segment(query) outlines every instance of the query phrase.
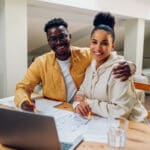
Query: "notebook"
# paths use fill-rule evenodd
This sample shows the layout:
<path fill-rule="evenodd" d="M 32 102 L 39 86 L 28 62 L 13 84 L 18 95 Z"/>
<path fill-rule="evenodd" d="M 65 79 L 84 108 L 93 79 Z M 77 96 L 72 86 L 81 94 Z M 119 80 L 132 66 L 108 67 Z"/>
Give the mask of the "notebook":
<path fill-rule="evenodd" d="M 21 150 L 73 150 L 82 140 L 82 136 L 78 137 L 73 143 L 60 143 L 58 137 L 54 119 L 53 118 L 53 117 L 41 115 L 23 111 L 12 110 L 0 108 L 0 143 L 7 146 Z"/>

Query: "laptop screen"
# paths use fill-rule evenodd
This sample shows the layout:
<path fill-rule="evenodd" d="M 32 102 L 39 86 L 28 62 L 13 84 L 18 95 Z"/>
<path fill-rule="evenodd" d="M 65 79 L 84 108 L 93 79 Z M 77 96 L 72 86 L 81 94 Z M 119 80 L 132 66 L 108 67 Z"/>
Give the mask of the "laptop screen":
<path fill-rule="evenodd" d="M 23 112 L 12 110 L 4 109 L 0 109 L 0 116 L 1 120 L 0 127 L 0 143 L 9 146 L 21 149 L 35 149 L 42 150 L 47 149 L 56 150 L 60 150 L 60 144 L 58 138 L 54 120 L 52 117 L 40 115 L 35 114 L 27 112 Z"/>
<path fill-rule="evenodd" d="M 72 150 L 81 142 L 83 138 L 82 136 L 78 136 L 74 141 L 74 143 L 60 143 L 59 141 L 57 132 L 55 124 L 53 117 L 32 113 L 24 111 L 11 110 L 2 108 L 0 108 L 0 116 L 1 120 L 0 127 L 0 143 L 7 146 L 14 148 L 28 150 Z"/>

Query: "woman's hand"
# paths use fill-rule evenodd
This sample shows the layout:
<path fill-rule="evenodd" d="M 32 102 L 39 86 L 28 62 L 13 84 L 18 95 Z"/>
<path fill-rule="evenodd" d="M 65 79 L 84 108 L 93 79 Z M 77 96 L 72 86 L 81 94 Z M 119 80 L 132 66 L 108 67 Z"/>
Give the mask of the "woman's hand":
<path fill-rule="evenodd" d="M 35 101 L 31 100 L 33 101 L 29 101 L 27 100 L 23 102 L 21 106 L 21 109 L 32 112 L 34 112 L 36 108 L 35 107 Z"/>
<path fill-rule="evenodd" d="M 77 93 L 74 98 L 75 101 L 84 101 L 86 97 L 85 95 L 80 92 L 77 92 Z"/>
<path fill-rule="evenodd" d="M 75 112 L 79 113 L 80 115 L 84 117 L 84 116 L 88 116 L 89 112 L 91 112 L 91 108 L 90 107 L 86 102 L 82 101 L 81 100 L 80 104 L 78 104 L 75 108 Z"/>

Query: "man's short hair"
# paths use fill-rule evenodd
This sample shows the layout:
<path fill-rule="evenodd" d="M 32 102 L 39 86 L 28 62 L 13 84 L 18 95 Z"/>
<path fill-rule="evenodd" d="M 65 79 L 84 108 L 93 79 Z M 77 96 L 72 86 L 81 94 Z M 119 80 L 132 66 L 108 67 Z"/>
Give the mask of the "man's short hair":
<path fill-rule="evenodd" d="M 45 24 L 44 31 L 47 33 L 50 28 L 57 27 L 61 26 L 61 25 L 65 27 L 65 28 L 69 28 L 68 27 L 67 21 L 66 23 L 62 18 L 55 18 L 51 20 Z"/>

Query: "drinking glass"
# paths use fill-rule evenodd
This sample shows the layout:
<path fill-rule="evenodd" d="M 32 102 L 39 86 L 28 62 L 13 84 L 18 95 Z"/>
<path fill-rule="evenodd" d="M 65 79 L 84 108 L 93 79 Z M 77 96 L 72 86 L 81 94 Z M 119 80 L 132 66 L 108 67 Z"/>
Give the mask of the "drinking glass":
<path fill-rule="evenodd" d="M 108 149 L 111 150 L 123 150 L 125 146 L 126 140 L 126 132 L 128 125 L 128 120 L 125 118 L 122 117 L 113 119 L 110 118 L 108 122 L 109 123 L 109 127 L 107 135 L 108 137 Z"/>

